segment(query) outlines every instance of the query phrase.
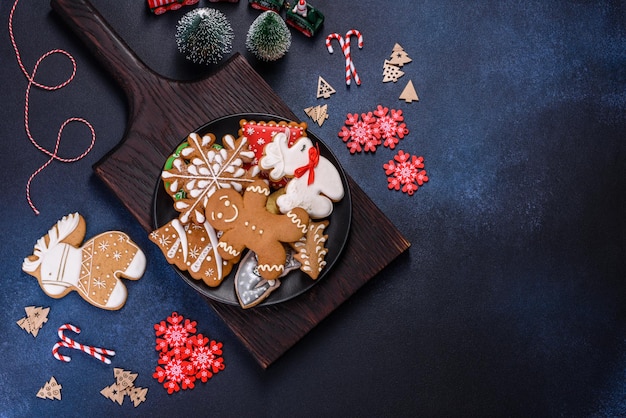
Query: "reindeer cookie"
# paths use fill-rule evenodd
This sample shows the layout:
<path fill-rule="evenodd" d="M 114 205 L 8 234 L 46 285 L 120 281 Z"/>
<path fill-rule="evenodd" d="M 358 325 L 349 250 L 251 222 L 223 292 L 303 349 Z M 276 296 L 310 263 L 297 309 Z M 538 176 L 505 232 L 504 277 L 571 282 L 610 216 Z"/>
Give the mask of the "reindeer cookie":
<path fill-rule="evenodd" d="M 35 243 L 33 254 L 24 259 L 22 267 L 23 271 L 37 278 L 40 286 L 47 295 L 54 298 L 60 298 L 74 290 L 89 303 L 97 307 L 109 310 L 117 310 L 123 306 L 127 298 L 127 289 L 120 279 L 122 277 L 132 280 L 137 280 L 143 275 L 146 265 L 146 259 L 144 254 L 132 240 L 124 232 L 112 231 L 104 232 L 88 240 L 81 247 L 86 231 L 85 219 L 80 215 L 75 213 L 64 217 Z"/>
<path fill-rule="evenodd" d="M 207 220 L 214 228 L 223 232 L 218 243 L 218 249 L 223 259 L 230 259 L 240 256 L 245 247 L 255 252 L 258 260 L 258 269 L 260 276 L 267 280 L 273 280 L 279 277 L 284 271 L 286 258 L 286 251 L 282 243 L 290 243 L 298 240 L 305 234 L 309 220 L 309 216 L 305 210 L 301 208 L 290 210 L 285 214 L 276 214 L 266 211 L 266 202 L 270 193 L 270 188 L 264 181 L 258 180 L 246 187 L 243 196 L 233 189 L 221 189 L 216 191 L 207 202 L 205 215 Z"/>
<path fill-rule="evenodd" d="M 344 195 L 344 190 L 340 175 L 336 167 L 327 159 L 319 154 L 319 149 L 313 146 L 312 140 L 305 136 L 301 137 L 292 145 L 288 146 L 289 131 L 288 129 L 283 133 L 277 133 L 271 143 L 267 144 L 264 151 L 264 155 L 260 160 L 259 164 L 262 169 L 270 170 L 270 178 L 274 181 L 285 176 L 292 177 L 285 188 L 285 193 L 276 199 L 276 204 L 282 213 L 286 213 L 296 207 L 303 207 L 311 217 L 317 219 L 329 216 L 333 209 L 333 201 L 340 201 Z"/>

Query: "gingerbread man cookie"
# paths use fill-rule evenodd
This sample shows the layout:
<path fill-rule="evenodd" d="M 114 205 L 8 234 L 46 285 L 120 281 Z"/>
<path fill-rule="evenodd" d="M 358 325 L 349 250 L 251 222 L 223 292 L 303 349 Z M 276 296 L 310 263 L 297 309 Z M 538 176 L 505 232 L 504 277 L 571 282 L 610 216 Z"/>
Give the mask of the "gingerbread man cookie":
<path fill-rule="evenodd" d="M 219 189 L 209 199 L 206 206 L 206 220 L 216 229 L 224 232 L 219 240 L 218 249 L 223 259 L 230 259 L 240 256 L 242 251 L 247 248 L 257 253 L 259 274 L 266 280 L 273 280 L 277 278 L 283 273 L 286 259 L 286 251 L 282 243 L 290 243 L 298 240 L 305 234 L 309 220 L 309 216 L 303 208 L 295 208 L 284 214 L 276 214 L 266 211 L 266 202 L 270 193 L 270 187 L 263 181 L 258 180 L 246 187 L 243 196 L 233 189 Z"/>
<path fill-rule="evenodd" d="M 120 279 L 122 277 L 132 280 L 137 280 L 143 275 L 146 265 L 145 255 L 133 241 L 125 233 L 117 231 L 104 232 L 92 238 L 79 247 L 85 237 L 86 229 L 85 221 L 81 215 L 74 213 L 64 217 L 41 238 L 36 243 L 33 254 L 24 259 L 22 267 L 23 271 L 37 278 L 40 286 L 47 295 L 56 298 L 61 298 L 73 290 L 77 291 L 82 298 L 97 307 L 109 310 L 117 310 L 123 306 L 127 298 L 127 289 Z"/>

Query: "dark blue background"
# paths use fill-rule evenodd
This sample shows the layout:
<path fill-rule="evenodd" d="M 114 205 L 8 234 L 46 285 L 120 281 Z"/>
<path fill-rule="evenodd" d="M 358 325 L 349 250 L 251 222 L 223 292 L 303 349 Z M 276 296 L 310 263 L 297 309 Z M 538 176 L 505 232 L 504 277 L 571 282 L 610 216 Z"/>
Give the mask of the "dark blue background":
<path fill-rule="evenodd" d="M 16 62 L 6 28 L 12 1 L 0 2 L 0 76 L 2 91 L 0 142 L 2 159 L 1 340 L 0 416 L 166 415 L 247 416 L 626 416 L 626 196 L 626 2 L 555 1 L 316 1 L 327 18 L 321 34 L 311 40 L 295 32 L 289 54 L 277 63 L 260 63 L 245 50 L 245 34 L 257 13 L 245 3 L 214 5 L 203 0 L 198 5 L 220 8 L 236 30 L 233 51 L 243 53 L 283 99 L 335 153 L 345 169 L 412 243 L 411 247 L 270 367 L 264 371 L 205 302 L 175 274 L 146 233 L 91 171 L 91 167 L 121 140 L 126 124 L 126 102 L 121 90 L 43 0 L 21 0 L 15 18 L 15 37 L 29 72 L 40 55 L 53 48 L 67 49 L 76 57 L 79 72 L 71 85 L 57 92 L 31 92 L 31 130 L 41 144 L 52 149 L 58 127 L 68 116 L 86 117 L 96 128 L 96 146 L 86 158 L 72 165 L 55 162 L 34 179 L 30 193 L 41 214 L 36 217 L 26 203 L 25 188 L 29 175 L 48 159 L 28 142 L 22 122 L 26 81 Z M 128 283 L 129 297 L 124 309 L 112 313 L 92 307 L 74 293 L 56 301 L 46 296 L 33 278 L 21 271 L 22 259 L 31 253 L 33 245 L 59 218 L 76 210 L 86 217 L 88 238 L 105 230 L 125 230 L 145 251 L 150 262 L 142 280 Z M 223 342 L 226 369 L 207 383 L 170 396 L 151 375 L 156 365 L 153 326 L 174 311 L 198 321 L 198 331 Z M 337 135 L 347 113 L 373 111 L 378 104 L 403 110 L 410 133 L 398 148 L 424 157 L 431 181 L 411 197 L 388 189 L 382 165 L 396 153 L 383 147 L 373 154 L 351 155 Z M 178 53 L 173 38 L 176 22 L 189 8 L 152 17 L 144 1 L 120 2 L 93 0 L 94 5 L 146 64 L 161 74 L 182 80 L 207 76 L 217 68 L 192 65 Z M 117 350 L 110 367 L 74 350 L 69 365 L 55 360 L 50 353 L 58 326 L 68 321 L 84 329 L 77 340 Z M 362 50 L 352 47 L 355 65 L 364 83 L 345 88 L 342 54 L 329 54 L 323 44 L 327 33 L 360 29 L 366 42 Z M 128 400 L 120 407 L 98 393 L 113 381 L 113 366 L 139 373 L 135 385 L 150 388 L 145 402 L 135 409 Z M 382 83 L 382 65 L 397 42 L 414 58 L 398 83 Z M 50 306 L 49 320 L 35 339 L 15 325 L 27 305 Z M 63 81 L 71 69 L 67 60 L 57 55 L 42 63 L 37 80 L 51 84 Z M 67 129 L 59 154 L 71 157 L 88 147 L 88 131 L 78 124 Z M 63 385 L 63 401 L 41 400 L 35 394 L 52 375 Z M 320 128 L 304 114 L 303 108 L 327 102 L 331 117 Z M 326 79 L 338 92 L 325 101 L 315 98 L 318 75 Z M 408 79 L 413 81 L 421 101 L 407 104 L 397 98 Z M 386 243 L 371 242 L 372 253 Z"/>

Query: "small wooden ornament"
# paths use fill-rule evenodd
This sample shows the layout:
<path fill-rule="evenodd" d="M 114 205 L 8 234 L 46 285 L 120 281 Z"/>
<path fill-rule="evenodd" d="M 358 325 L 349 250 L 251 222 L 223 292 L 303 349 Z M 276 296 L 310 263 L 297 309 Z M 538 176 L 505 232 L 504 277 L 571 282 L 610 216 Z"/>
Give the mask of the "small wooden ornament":
<path fill-rule="evenodd" d="M 126 393 L 128 394 L 130 399 L 133 403 L 134 406 L 136 407 L 140 404 L 146 400 L 146 396 L 148 391 L 148 388 L 144 388 L 136 387 L 133 386 L 126 389 Z"/>
<path fill-rule="evenodd" d="M 37 307 L 33 306 L 25 307 L 26 316 L 17 321 L 18 326 L 19 326 L 27 332 L 31 334 L 35 337 L 37 336 L 39 331 L 48 320 L 47 318 L 50 308 Z"/>
<path fill-rule="evenodd" d="M 392 53 L 389 60 L 389 63 L 400 67 L 413 61 L 412 60 L 401 46 L 397 42 L 394 46 Z"/>
<path fill-rule="evenodd" d="M 307 115 L 317 123 L 321 127 L 325 121 L 329 116 L 327 112 L 327 104 L 305 108 L 304 110 Z"/>
<path fill-rule="evenodd" d="M 406 103 L 410 103 L 414 101 L 419 101 L 419 99 L 415 89 L 411 80 L 410 79 L 402 92 L 399 97 L 400 100 L 404 100 Z"/>
<path fill-rule="evenodd" d="M 395 83 L 398 79 L 404 75 L 404 72 L 395 65 L 391 64 L 389 60 L 385 60 L 383 68 L 383 82 L 388 82 L 392 81 Z"/>
<path fill-rule="evenodd" d="M 37 392 L 37 397 L 44 399 L 57 400 L 61 400 L 61 392 L 62 386 L 58 383 L 54 377 L 51 377 L 49 381 Z"/>
<path fill-rule="evenodd" d="M 114 368 L 114 377 L 115 375 L 117 385 L 123 388 L 129 388 L 133 386 L 134 382 L 138 375 L 137 373 L 132 373 L 121 368 Z"/>
<path fill-rule="evenodd" d="M 121 387 L 116 383 L 114 383 L 102 389 L 100 392 L 104 397 L 109 399 L 114 402 L 116 402 L 120 405 L 122 405 L 126 391 L 126 389 Z"/>
<path fill-rule="evenodd" d="M 324 97 L 322 98 L 328 99 L 332 94 L 336 93 L 336 90 L 327 82 L 320 76 L 319 76 L 318 80 L 317 93 L 317 97 L 318 99 Z"/>

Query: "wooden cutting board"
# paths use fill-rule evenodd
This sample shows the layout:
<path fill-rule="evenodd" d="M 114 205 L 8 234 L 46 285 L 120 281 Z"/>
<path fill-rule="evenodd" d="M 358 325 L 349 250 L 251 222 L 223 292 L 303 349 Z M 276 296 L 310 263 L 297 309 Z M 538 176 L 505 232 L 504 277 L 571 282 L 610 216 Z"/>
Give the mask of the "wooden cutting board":
<path fill-rule="evenodd" d="M 267 113 L 297 121 L 297 117 L 241 55 L 235 54 L 215 73 L 204 79 L 190 82 L 173 80 L 158 75 L 144 64 L 115 32 L 96 9 L 87 0 L 51 0 L 52 7 L 121 86 L 127 97 L 129 108 L 128 125 L 122 141 L 94 166 L 95 173 L 112 191 L 148 232 L 153 230 L 153 195 L 163 164 L 172 151 L 190 131 L 220 117 L 241 113 Z M 247 348 L 263 369 L 270 365 L 343 302 L 411 245 L 348 175 L 353 204 L 352 228 L 343 254 L 329 275 L 309 291 L 284 303 L 246 310 L 207 299 L 209 303 Z M 370 242 L 386 243 L 372 252 Z"/>

